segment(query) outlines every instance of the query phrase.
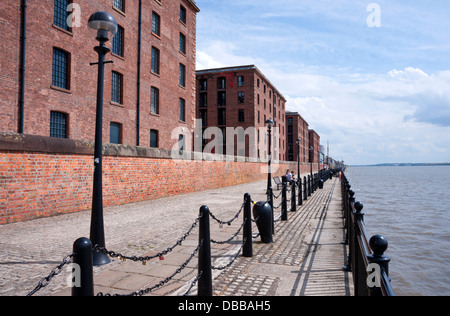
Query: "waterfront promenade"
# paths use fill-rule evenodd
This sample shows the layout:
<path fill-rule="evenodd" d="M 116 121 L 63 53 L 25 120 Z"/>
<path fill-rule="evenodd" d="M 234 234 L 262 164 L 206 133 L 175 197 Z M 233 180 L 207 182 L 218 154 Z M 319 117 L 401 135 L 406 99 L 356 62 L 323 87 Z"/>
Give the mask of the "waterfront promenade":
<path fill-rule="evenodd" d="M 324 190 L 318 190 L 294 212 L 289 212 L 289 220 L 276 222 L 274 244 L 263 244 L 258 237 L 253 240 L 253 258 L 237 257 L 231 266 L 223 270 L 213 270 L 213 282 L 214 296 L 255 296 L 352 295 L 351 275 L 342 270 L 346 256 L 346 249 L 341 243 L 344 238 L 342 226 L 341 191 L 339 180 L 335 178 L 326 182 Z M 265 200 L 266 183 L 262 181 L 233 187 L 195 193 L 105 209 L 106 249 L 128 256 L 150 256 L 171 246 L 187 232 L 198 215 L 199 207 L 206 204 L 217 218 L 228 220 L 236 214 L 242 206 L 244 193 L 250 193 L 254 201 Z M 40 279 L 47 276 L 55 266 L 59 265 L 64 257 L 72 252 L 72 244 L 77 238 L 89 236 L 90 211 L 56 217 L 0 226 L 1 241 L 0 266 L 0 295 L 25 295 L 35 288 Z M 95 293 L 126 294 L 150 287 L 171 275 L 182 265 L 198 245 L 198 228 L 195 228 L 181 245 L 165 256 L 164 260 L 154 259 L 144 264 L 137 262 L 114 259 L 110 265 L 94 268 Z M 196 257 L 166 285 L 152 291 L 149 295 L 184 295 L 197 275 L 197 259 Z M 212 244 L 213 266 L 225 268 L 242 248 L 242 234 L 228 244 Z M 70 275 L 68 269 L 63 268 L 63 272 L 54 278 L 48 286 L 37 292 L 36 296 L 71 295 L 66 282 Z M 211 221 L 212 239 L 219 241 L 228 239 L 242 224 L 242 215 L 229 226 Z M 197 294 L 195 286 L 189 295 Z M 277 209 L 275 213 L 277 218 L 282 209 Z M 282 199 L 277 199 L 273 205 L 278 205 Z M 258 232 L 253 224 L 253 234 Z"/>

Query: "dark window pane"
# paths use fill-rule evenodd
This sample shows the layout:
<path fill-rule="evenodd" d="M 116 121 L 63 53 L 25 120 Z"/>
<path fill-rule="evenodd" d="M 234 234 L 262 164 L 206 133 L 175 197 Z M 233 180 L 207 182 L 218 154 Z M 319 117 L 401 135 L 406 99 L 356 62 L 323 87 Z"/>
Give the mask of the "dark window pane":
<path fill-rule="evenodd" d="M 69 58 L 70 60 L 69 54 L 59 49 L 55 48 L 53 50 L 53 62 L 52 81 L 52 85 L 64 89 L 69 89 Z"/>
<path fill-rule="evenodd" d="M 152 15 L 152 33 L 156 34 L 156 35 L 160 36 L 160 17 L 157 13 L 153 12 Z"/>
<path fill-rule="evenodd" d="M 151 71 L 156 74 L 159 74 L 160 53 L 160 52 L 157 48 L 153 47 L 152 48 L 152 54 L 151 59 L 152 57 L 151 64 Z"/>
<path fill-rule="evenodd" d="M 70 13 L 67 10 L 68 5 L 70 4 L 70 0 L 55 0 L 54 3 L 54 25 L 55 25 L 65 30 L 70 31 L 70 28 L 67 23 L 67 17 L 68 19 Z"/>
<path fill-rule="evenodd" d="M 120 25 L 118 28 L 118 31 L 116 35 L 113 40 L 112 51 L 115 54 L 122 57 L 124 56 L 124 30 Z"/>
<path fill-rule="evenodd" d="M 125 0 L 114 0 L 113 3 L 114 7 L 120 10 L 120 11 L 125 12 Z"/>
<path fill-rule="evenodd" d="M 154 148 L 158 148 L 158 131 L 156 130 L 151 130 L 150 133 L 150 147 Z"/>
<path fill-rule="evenodd" d="M 50 137 L 59 138 L 67 138 L 67 114 L 52 111 L 51 113 L 50 124 Z"/>
<path fill-rule="evenodd" d="M 120 104 L 122 104 L 123 100 L 122 99 L 122 91 L 123 79 L 122 74 L 113 71 L 112 74 L 112 79 L 111 84 L 112 82 L 111 91 L 111 101 Z"/>
<path fill-rule="evenodd" d="M 113 144 L 121 144 L 121 124 L 117 123 L 110 123 L 110 143 Z"/>

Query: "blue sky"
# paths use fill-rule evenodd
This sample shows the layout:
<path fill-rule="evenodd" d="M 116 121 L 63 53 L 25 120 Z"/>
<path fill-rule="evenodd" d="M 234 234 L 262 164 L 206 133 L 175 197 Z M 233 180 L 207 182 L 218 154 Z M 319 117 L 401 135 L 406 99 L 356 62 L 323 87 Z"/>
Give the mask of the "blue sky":
<path fill-rule="evenodd" d="M 431 1 L 403 0 L 393 1 L 323 0 L 196 0 L 201 11 L 197 18 L 197 69 L 254 64 L 274 83 L 287 99 L 287 109 L 299 112 L 321 136 L 322 145 L 329 141 L 331 154 L 335 159 L 343 159 L 350 164 L 366 164 L 390 162 L 450 162 L 450 1 L 436 0 Z M 376 4 L 375 11 L 367 9 L 371 3 Z"/>

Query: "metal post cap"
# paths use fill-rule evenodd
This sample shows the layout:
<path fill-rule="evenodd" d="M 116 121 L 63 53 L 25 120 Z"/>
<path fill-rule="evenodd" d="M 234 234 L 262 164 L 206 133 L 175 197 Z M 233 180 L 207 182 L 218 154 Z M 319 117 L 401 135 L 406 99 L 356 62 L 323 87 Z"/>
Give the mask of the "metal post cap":
<path fill-rule="evenodd" d="M 363 205 L 361 202 L 356 202 L 355 205 L 354 205 L 357 212 L 357 213 L 361 213 L 362 210 L 364 206 Z"/>
<path fill-rule="evenodd" d="M 370 247 L 374 253 L 375 258 L 376 257 L 382 257 L 388 248 L 388 241 L 381 235 L 375 235 L 370 239 L 369 244 Z"/>

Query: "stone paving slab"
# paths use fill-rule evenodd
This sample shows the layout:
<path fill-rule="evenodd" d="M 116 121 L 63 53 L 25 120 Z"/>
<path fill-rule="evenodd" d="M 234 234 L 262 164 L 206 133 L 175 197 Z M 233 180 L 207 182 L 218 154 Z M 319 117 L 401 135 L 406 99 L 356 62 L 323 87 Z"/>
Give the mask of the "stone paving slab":
<path fill-rule="evenodd" d="M 294 212 L 289 212 L 289 222 L 277 222 L 274 244 L 266 245 L 254 239 L 254 258 L 238 257 L 231 267 L 223 271 L 214 269 L 214 294 L 219 296 L 250 295 L 260 296 L 275 295 L 349 295 L 351 290 L 349 286 L 349 276 L 342 271 L 345 256 L 345 247 L 339 243 L 343 238 L 340 198 L 340 184 L 334 179 L 326 183 L 324 190 L 318 190 Z M 184 195 L 105 209 L 106 245 L 108 249 L 127 255 L 148 256 L 173 245 L 190 227 L 197 216 L 200 205 L 208 205 L 213 213 L 223 221 L 233 217 L 242 205 L 244 192 L 250 193 L 254 201 L 265 200 L 265 181 L 238 186 Z M 55 265 L 59 264 L 63 257 L 71 252 L 71 246 L 77 238 L 89 235 L 90 212 L 74 214 L 22 223 L 0 226 L 2 252 L 0 256 L 0 295 L 25 295 L 35 287 L 40 279 L 48 274 Z M 110 265 L 94 268 L 95 293 L 126 294 L 153 286 L 175 272 L 198 246 L 198 227 L 185 241 L 162 260 L 155 259 L 144 265 L 139 262 L 114 260 Z M 148 295 L 184 295 L 197 275 L 197 259 L 196 257 L 165 286 L 154 290 Z M 224 245 L 212 244 L 213 266 L 226 266 L 235 256 L 242 246 L 242 237 L 240 234 L 233 242 Z M 48 287 L 39 291 L 36 295 L 70 295 L 70 290 L 67 286 L 68 271 L 64 271 L 61 275 L 56 277 Z M 231 225 L 222 226 L 211 220 L 212 239 L 220 241 L 228 239 L 242 224 L 242 216 Z M 195 286 L 190 293 L 196 295 Z M 253 233 L 258 231 L 253 224 Z"/>

